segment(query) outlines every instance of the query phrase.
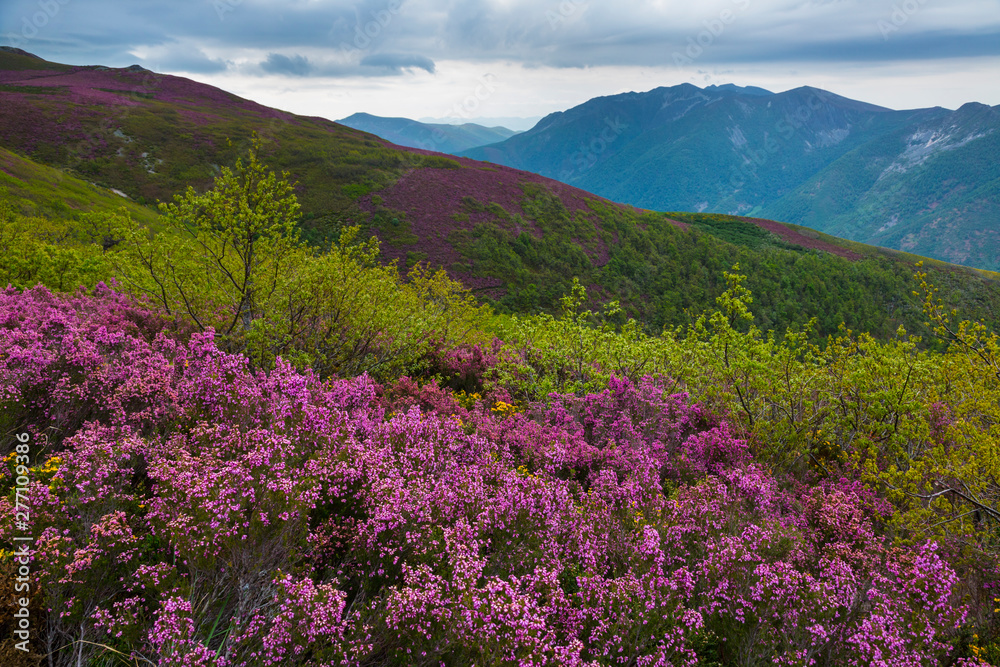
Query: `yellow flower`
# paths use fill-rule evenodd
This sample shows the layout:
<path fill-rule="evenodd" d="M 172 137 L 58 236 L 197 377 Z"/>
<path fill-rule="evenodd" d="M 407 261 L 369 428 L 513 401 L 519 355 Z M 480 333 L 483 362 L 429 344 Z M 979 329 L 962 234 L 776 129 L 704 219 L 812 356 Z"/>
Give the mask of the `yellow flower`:
<path fill-rule="evenodd" d="M 517 406 L 501 401 L 497 401 L 491 411 L 503 415 L 513 414 L 517 412 Z"/>
<path fill-rule="evenodd" d="M 57 471 L 62 460 L 60 456 L 53 456 L 45 462 L 41 470 L 42 473 L 51 473 Z"/>

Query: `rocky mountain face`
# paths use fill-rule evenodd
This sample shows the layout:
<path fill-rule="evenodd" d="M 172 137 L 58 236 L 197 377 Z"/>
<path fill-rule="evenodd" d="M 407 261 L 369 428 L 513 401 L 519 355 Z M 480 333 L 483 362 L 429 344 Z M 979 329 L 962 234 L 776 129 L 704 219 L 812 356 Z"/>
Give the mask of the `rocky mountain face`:
<path fill-rule="evenodd" d="M 774 218 L 850 238 L 982 268 L 1000 269 L 1000 159 L 1000 109 L 971 103 L 954 112 L 940 108 L 896 111 L 849 99 L 815 88 L 805 87 L 779 93 L 730 85 L 701 88 L 685 84 L 651 91 L 596 98 L 570 110 L 549 115 L 533 129 L 499 143 L 465 151 L 465 155 L 540 173 L 623 203 L 654 210 L 712 212 Z"/>

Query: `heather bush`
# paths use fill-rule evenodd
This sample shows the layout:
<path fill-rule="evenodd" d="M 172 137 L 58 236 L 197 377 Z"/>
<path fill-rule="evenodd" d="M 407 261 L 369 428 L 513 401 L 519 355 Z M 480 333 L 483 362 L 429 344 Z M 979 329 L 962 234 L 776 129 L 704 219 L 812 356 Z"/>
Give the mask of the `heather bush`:
<path fill-rule="evenodd" d="M 807 483 L 767 470 L 734 426 L 660 377 L 591 379 L 596 386 L 507 403 L 498 394 L 478 397 L 406 378 L 380 387 L 367 376 L 329 380 L 279 359 L 268 372 L 219 347 L 211 332 L 182 335 L 105 288 L 94 296 L 55 296 L 41 288 L 0 298 L 5 402 L 25 407 L 18 420 L 39 419 L 37 432 L 63 430 L 30 463 L 30 498 L 36 535 L 33 594 L 39 601 L 37 652 L 51 654 L 52 664 L 96 663 L 111 656 L 168 665 L 557 665 L 840 664 L 932 665 L 973 650 L 959 639 L 967 613 L 947 550 L 924 538 L 894 542 L 895 509 L 860 480 L 830 476 Z M 6 536 L 13 526 L 14 458 L 0 466 L 0 523 Z"/>

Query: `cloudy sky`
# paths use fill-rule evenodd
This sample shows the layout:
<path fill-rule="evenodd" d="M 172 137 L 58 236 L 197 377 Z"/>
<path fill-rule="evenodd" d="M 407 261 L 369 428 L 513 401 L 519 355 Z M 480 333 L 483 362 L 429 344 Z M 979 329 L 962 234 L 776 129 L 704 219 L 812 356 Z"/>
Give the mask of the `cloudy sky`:
<path fill-rule="evenodd" d="M 389 116 L 470 118 L 485 117 L 535 117 L 573 106 L 593 97 L 684 83 L 758 85 L 778 92 L 806 84 L 895 109 L 937 106 L 955 108 L 968 101 L 1000 105 L 1000 0 L 713 0 L 698 3 L 673 0 L 178 0 L 0 0 L 0 44 L 14 45 L 51 60 L 74 64 L 141 65 L 156 71 L 187 76 L 278 108 L 335 119 L 360 111 Z"/>

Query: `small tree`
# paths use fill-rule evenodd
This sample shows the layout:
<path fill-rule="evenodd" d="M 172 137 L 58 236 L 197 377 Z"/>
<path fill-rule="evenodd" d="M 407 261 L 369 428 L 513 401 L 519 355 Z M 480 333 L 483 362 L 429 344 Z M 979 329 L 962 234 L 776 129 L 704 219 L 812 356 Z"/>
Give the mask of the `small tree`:
<path fill-rule="evenodd" d="M 359 228 L 348 228 L 331 251 L 317 254 L 300 240 L 298 229 L 299 205 L 285 174 L 280 177 L 259 162 L 260 141 L 255 138 L 247 155 L 231 169 L 224 168 L 211 190 L 200 195 L 192 189 L 161 207 L 167 230 L 156 234 L 128 219 L 121 220 L 123 241 L 112 251 L 121 279 L 134 292 L 203 330 L 212 328 L 223 338 L 228 349 L 246 354 L 255 367 L 271 367 L 279 356 L 302 366 L 309 365 L 320 374 L 352 375 L 367 372 L 379 377 L 394 377 L 415 366 L 435 347 L 485 341 L 482 330 L 490 313 L 444 273 L 417 266 L 404 283 L 395 267 L 378 264 L 378 239 L 358 240 Z"/>
<path fill-rule="evenodd" d="M 119 255 L 119 273 L 128 285 L 171 313 L 185 316 L 201 329 L 213 328 L 223 335 L 235 339 L 250 331 L 255 321 L 261 319 L 285 274 L 306 257 L 306 250 L 299 238 L 297 225 L 301 209 L 285 173 L 279 177 L 259 160 L 261 141 L 255 135 L 247 155 L 237 160 L 234 169 L 224 167 L 211 190 L 200 195 L 191 187 L 182 195 L 175 196 L 173 203 L 159 205 L 168 231 L 155 235 L 133 222 L 126 229 L 123 253 Z"/>

